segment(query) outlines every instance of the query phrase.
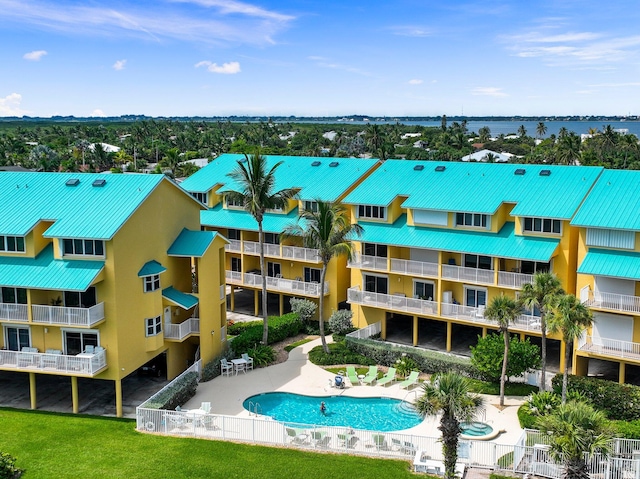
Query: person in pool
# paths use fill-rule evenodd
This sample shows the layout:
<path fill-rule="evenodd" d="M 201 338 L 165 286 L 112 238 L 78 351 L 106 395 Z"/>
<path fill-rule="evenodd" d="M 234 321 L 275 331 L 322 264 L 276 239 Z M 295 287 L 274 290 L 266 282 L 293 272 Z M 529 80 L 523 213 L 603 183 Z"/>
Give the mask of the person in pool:
<path fill-rule="evenodd" d="M 320 405 L 320 411 L 322 415 L 325 415 L 326 413 L 326 406 L 323 400 Z"/>

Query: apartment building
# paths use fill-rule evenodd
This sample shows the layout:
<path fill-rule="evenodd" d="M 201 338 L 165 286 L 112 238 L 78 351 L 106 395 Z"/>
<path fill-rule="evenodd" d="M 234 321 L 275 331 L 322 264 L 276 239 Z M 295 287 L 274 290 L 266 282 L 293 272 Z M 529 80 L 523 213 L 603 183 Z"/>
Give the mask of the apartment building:
<path fill-rule="evenodd" d="M 383 338 L 406 337 L 414 346 L 426 345 L 448 351 L 467 351 L 478 336 L 498 326 L 484 317 L 484 309 L 491 299 L 503 294 L 517 299 L 522 284 L 531 281 L 534 273 L 542 270 L 555 272 L 567 292 L 575 292 L 579 234 L 571 220 L 603 170 L 597 167 L 580 167 L 388 160 L 383 164 L 345 198 L 344 202 L 351 205 L 353 217 L 365 230 L 357 245 L 358 256 L 351 262 L 351 286 L 348 291 L 348 300 L 354 312 L 354 322 L 360 327 L 381 321 Z M 537 342 L 540 336 L 539 311 L 527 311 L 517 319 L 510 329 Z M 561 368 L 565 347 L 558 337 L 551 337 L 549 343 Z"/>
<path fill-rule="evenodd" d="M 37 375 L 70 376 L 74 413 L 79 411 L 78 377 L 114 381 L 116 414 L 122 416 L 122 380 L 152 359 L 165 352 L 168 378 L 173 378 L 199 356 L 206 361 L 218 354 L 224 345 L 226 321 L 224 274 L 224 248 L 226 241 L 220 234 L 200 231 L 200 211 L 205 207 L 164 175 L 63 173 L 25 173 L 1 172 L 0 177 L 0 319 L 0 370 L 29 375 L 31 407 L 37 408 Z"/>
<path fill-rule="evenodd" d="M 317 302 L 322 293 L 325 297 L 326 320 L 345 300 L 350 279 L 345 257 L 336 257 L 329 263 L 325 284 L 319 285 L 321 266 L 316 250 L 304 248 L 300 237 L 280 242 L 280 235 L 287 226 L 296 224 L 300 210 L 317 208 L 317 201 L 340 201 L 367 177 L 379 164 L 378 160 L 372 159 L 273 156 L 267 155 L 268 170 L 281 161 L 276 171 L 275 191 L 292 188 L 298 191 L 297 198 L 290 200 L 285 209 L 266 212 L 263 223 L 266 267 L 268 276 L 267 285 L 270 303 L 276 305 L 271 314 L 282 314 L 289 310 L 289 300 L 293 297 L 304 298 Z M 200 214 L 203 229 L 216 231 L 228 238 L 229 243 L 226 247 L 226 283 L 232 286 L 230 297 L 230 310 L 236 310 L 236 301 L 242 299 L 252 306 L 250 313 L 259 315 L 261 306 L 260 296 L 262 284 L 260 275 L 258 225 L 254 218 L 239 205 L 231 204 L 223 199 L 219 191 L 240 189 L 228 176 L 245 158 L 243 154 L 224 154 L 184 181 L 181 186 L 209 208 Z"/>

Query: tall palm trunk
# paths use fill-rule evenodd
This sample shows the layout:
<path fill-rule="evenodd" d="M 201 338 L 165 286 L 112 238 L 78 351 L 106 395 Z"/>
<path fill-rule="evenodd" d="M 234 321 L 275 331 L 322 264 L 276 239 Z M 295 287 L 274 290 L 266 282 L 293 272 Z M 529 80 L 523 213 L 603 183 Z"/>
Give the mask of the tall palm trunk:
<path fill-rule="evenodd" d="M 444 457 L 445 479 L 456 479 L 455 470 L 455 466 L 457 461 L 458 455 L 457 451 L 459 439 L 459 435 L 461 431 L 459 421 L 454 417 L 450 416 L 447 410 L 444 410 L 438 429 L 442 432 L 443 453 Z"/>
<path fill-rule="evenodd" d="M 267 276 L 265 268 L 264 243 L 262 221 L 261 219 L 258 223 L 260 255 L 260 267 L 262 283 L 262 305 L 263 327 L 263 335 L 262 344 L 267 345 L 268 343 L 268 330 L 267 289 Z"/>
<path fill-rule="evenodd" d="M 503 360 L 501 377 L 500 382 L 500 406 L 504 408 L 505 383 L 507 371 L 508 359 L 510 343 L 509 338 L 509 333 L 506 327 L 503 332 L 504 344 L 504 353 Z"/>
<path fill-rule="evenodd" d="M 546 331 L 546 323 L 545 314 L 542 308 L 540 313 L 541 335 L 541 382 L 539 387 L 540 391 L 546 391 L 546 360 L 547 356 Z"/>
<path fill-rule="evenodd" d="M 319 328 L 322 346 L 324 352 L 328 354 L 329 350 L 328 346 L 326 342 L 324 324 L 324 286 L 326 274 L 327 266 L 327 262 L 323 262 L 323 266 L 321 271 L 320 282 L 319 309 Z"/>
<path fill-rule="evenodd" d="M 569 361 L 571 357 L 573 347 L 573 342 L 565 344 L 565 360 L 563 377 L 562 390 L 562 403 L 564 404 L 566 401 L 568 382 L 568 375 Z"/>

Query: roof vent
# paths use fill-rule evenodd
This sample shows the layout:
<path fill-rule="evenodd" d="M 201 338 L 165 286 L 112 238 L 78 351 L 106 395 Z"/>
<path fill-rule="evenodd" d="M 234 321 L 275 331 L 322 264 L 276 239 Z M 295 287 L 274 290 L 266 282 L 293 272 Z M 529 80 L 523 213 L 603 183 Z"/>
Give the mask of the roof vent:
<path fill-rule="evenodd" d="M 541 176 L 550 176 L 551 172 L 551 170 L 547 169 L 543 169 L 545 170 L 541 170 L 539 174 Z"/>
<path fill-rule="evenodd" d="M 102 187 L 106 184 L 106 180 L 104 179 L 97 179 L 93 181 L 92 186 L 95 187 Z"/>
<path fill-rule="evenodd" d="M 319 161 L 313 161 L 311 164 L 311 166 L 316 167 L 321 165 L 321 162 Z"/>
<path fill-rule="evenodd" d="M 72 179 L 68 179 L 65 184 L 67 186 L 76 186 L 79 184 L 80 180 L 77 178 L 70 178 Z"/>
<path fill-rule="evenodd" d="M 521 168 L 519 168 L 514 171 L 514 175 L 520 175 L 520 176 L 525 174 L 526 172 L 526 170 Z"/>
<path fill-rule="evenodd" d="M 333 163 L 332 161 L 329 165 L 329 167 L 337 167 L 339 164 L 339 162 L 335 161 Z"/>
<path fill-rule="evenodd" d="M 440 172 L 445 171 L 446 167 L 442 165 L 438 166 L 435 169 L 436 172 Z"/>
<path fill-rule="evenodd" d="M 413 169 L 416 171 L 422 171 L 424 169 L 424 165 L 418 164 L 420 165 L 415 165 Z"/>

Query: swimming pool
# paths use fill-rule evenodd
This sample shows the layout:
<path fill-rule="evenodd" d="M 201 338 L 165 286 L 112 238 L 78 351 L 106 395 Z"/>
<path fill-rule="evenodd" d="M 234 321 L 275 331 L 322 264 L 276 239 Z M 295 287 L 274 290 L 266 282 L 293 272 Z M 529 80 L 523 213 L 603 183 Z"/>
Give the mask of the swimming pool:
<path fill-rule="evenodd" d="M 342 426 L 360 429 L 386 432 L 407 429 L 415 426 L 422 422 L 422 418 L 418 415 L 410 404 L 396 399 L 378 397 L 370 398 L 358 398 L 343 396 L 309 396 L 280 392 L 270 392 L 249 397 L 243 403 L 243 408 L 255 413 L 255 403 L 259 404 L 258 413 L 269 416 L 280 422 L 334 426 Z M 323 401 L 327 407 L 324 415 L 320 411 L 320 405 Z"/>

